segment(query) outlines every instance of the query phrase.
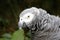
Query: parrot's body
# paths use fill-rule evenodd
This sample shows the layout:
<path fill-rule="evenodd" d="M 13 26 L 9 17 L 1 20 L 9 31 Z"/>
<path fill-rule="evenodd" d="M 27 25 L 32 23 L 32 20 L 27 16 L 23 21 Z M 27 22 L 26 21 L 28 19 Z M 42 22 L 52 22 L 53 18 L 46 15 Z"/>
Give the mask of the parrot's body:
<path fill-rule="evenodd" d="M 32 34 L 31 39 L 32 40 L 60 40 L 60 27 L 59 29 L 60 25 L 60 18 L 57 16 L 55 16 L 51 15 L 44 10 L 40 8 L 39 9 L 34 7 L 30 8 L 29 8 L 21 12 L 20 17 L 18 24 L 20 29 L 23 28 L 29 28 L 27 29 L 31 30 L 31 36 Z"/>

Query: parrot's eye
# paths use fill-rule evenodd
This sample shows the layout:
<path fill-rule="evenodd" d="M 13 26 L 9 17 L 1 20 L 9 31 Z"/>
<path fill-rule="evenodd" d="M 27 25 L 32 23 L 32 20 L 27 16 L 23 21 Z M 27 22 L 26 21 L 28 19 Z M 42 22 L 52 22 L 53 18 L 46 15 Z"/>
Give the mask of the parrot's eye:
<path fill-rule="evenodd" d="M 29 15 L 28 18 L 30 17 Z"/>

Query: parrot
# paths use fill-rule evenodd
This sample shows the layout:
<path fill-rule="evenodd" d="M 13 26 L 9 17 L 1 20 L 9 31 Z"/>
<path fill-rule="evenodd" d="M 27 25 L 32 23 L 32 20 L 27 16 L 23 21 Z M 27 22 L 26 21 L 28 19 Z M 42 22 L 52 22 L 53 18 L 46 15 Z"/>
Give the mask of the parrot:
<path fill-rule="evenodd" d="M 19 16 L 19 20 L 18 23 L 19 29 L 23 29 L 28 30 L 26 29 L 30 30 L 31 34 L 31 40 L 60 40 L 60 17 L 58 16 L 52 15 L 50 14 L 45 10 L 41 8 L 31 7 L 32 8 L 28 8 L 22 11 Z"/>

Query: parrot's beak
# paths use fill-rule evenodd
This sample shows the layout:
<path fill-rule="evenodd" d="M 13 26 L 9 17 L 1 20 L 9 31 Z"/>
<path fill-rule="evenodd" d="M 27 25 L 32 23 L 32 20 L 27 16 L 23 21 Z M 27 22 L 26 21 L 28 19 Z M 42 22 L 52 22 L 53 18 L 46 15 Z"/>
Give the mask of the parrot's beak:
<path fill-rule="evenodd" d="M 22 24 L 19 20 L 18 25 L 19 29 L 22 29 L 23 23 Z"/>
<path fill-rule="evenodd" d="M 19 29 L 26 29 L 27 27 L 25 22 L 20 22 L 19 20 L 18 25 Z"/>

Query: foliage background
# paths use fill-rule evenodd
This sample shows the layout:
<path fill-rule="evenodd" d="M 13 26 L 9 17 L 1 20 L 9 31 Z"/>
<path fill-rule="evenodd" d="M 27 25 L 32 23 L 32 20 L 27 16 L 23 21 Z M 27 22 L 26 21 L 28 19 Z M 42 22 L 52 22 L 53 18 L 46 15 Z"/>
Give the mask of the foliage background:
<path fill-rule="evenodd" d="M 60 16 L 60 0 L 0 0 L 0 40 L 2 40 L 3 37 L 6 37 L 6 35 L 10 35 L 10 36 L 7 36 L 7 38 L 9 38 L 10 39 L 12 34 L 16 31 L 18 30 L 18 19 L 19 19 L 19 15 L 22 10 L 23 10 L 30 7 L 37 7 L 37 8 L 42 8 L 48 11 L 47 12 L 49 12 L 51 14 Z M 3 36 L 4 34 L 5 36 Z M 6 39 L 6 40 L 8 40 L 8 39 Z M 6 33 L 7 33 L 7 34 Z M 6 35 L 5 34 L 6 34 Z M 4 40 L 5 40 L 5 39 Z"/>

